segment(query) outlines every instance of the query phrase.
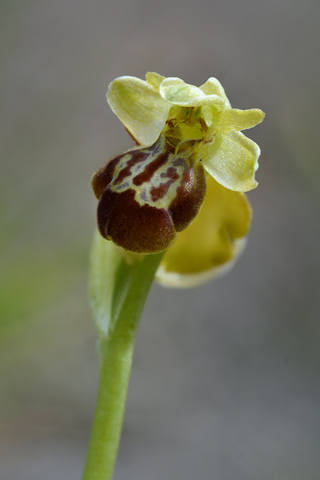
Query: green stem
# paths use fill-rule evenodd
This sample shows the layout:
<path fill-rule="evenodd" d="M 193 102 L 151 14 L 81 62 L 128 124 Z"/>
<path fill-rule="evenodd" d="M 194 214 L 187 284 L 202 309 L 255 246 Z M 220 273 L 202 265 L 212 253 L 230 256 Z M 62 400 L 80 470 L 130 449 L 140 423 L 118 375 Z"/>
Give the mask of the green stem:
<path fill-rule="evenodd" d="M 162 257 L 162 254 L 148 255 L 136 268 L 132 277 L 113 327 L 113 331 L 107 336 L 100 338 L 99 346 L 100 362 L 100 373 L 98 393 L 95 413 L 86 464 L 82 480 L 111 480 L 116 459 L 120 438 L 126 399 L 132 361 L 135 336 L 144 304 L 158 266 Z"/>

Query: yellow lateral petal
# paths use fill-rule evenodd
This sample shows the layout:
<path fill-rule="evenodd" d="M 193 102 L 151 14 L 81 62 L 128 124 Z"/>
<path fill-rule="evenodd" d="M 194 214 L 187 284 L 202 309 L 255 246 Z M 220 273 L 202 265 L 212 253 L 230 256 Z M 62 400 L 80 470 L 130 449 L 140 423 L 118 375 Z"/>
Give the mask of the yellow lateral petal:
<path fill-rule="evenodd" d="M 166 78 L 155 72 L 147 72 L 145 78 L 146 76 L 146 81 L 152 86 L 155 91 L 159 92 L 159 89 L 161 82 Z"/>
<path fill-rule="evenodd" d="M 226 109 L 232 108 L 229 100 L 225 93 L 225 91 L 220 82 L 216 78 L 212 77 L 211 77 L 200 87 L 199 88 L 207 95 L 216 95 L 222 98 Z"/>
<path fill-rule="evenodd" d="M 166 122 L 171 105 L 162 98 L 147 82 L 135 77 L 124 76 L 116 79 L 109 85 L 107 96 L 107 100 L 111 108 L 131 134 L 136 139 L 140 145 L 146 146 L 150 145 L 156 141 Z"/>
<path fill-rule="evenodd" d="M 257 125 L 262 122 L 265 116 L 264 112 L 259 109 L 240 110 L 238 109 L 230 109 L 219 112 L 218 117 L 219 126 L 219 130 L 223 132 L 235 131 L 239 131 L 251 128 Z"/>
<path fill-rule="evenodd" d="M 254 189 L 258 184 L 255 179 L 255 172 L 258 167 L 258 159 L 260 155 L 260 149 L 258 145 L 240 132 L 233 132 L 225 133 L 217 132 L 213 143 L 204 146 L 199 149 L 198 155 L 202 158 L 204 168 L 215 180 L 228 189 L 241 192 L 245 192 Z"/>
<path fill-rule="evenodd" d="M 249 230 L 251 222 L 251 208 L 246 196 L 241 193 L 228 190 L 221 186 L 212 178 L 208 176 L 206 197 L 200 212 L 192 224 L 185 230 L 178 234 L 175 244 L 170 247 L 165 254 L 156 277 L 157 281 L 166 286 L 183 287 L 193 286 L 204 282 L 227 270 L 236 257 L 240 254 L 244 245 L 244 240 Z"/>

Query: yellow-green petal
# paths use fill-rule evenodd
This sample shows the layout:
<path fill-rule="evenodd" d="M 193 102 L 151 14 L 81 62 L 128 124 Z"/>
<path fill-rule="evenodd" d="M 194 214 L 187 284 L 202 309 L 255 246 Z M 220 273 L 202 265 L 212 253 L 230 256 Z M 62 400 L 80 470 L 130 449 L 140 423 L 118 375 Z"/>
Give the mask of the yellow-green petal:
<path fill-rule="evenodd" d="M 229 109 L 231 106 L 230 102 L 228 98 L 225 93 L 225 91 L 220 82 L 215 77 L 211 77 L 200 87 L 199 88 L 207 95 L 216 95 L 222 98 L 225 108 Z"/>
<path fill-rule="evenodd" d="M 179 233 L 175 244 L 168 249 L 162 261 L 156 277 L 157 281 L 165 286 L 178 287 L 189 287 L 201 284 L 216 276 L 225 272 L 230 268 L 243 249 L 245 242 L 245 238 L 249 230 L 251 222 L 251 208 L 246 196 L 241 193 L 228 190 L 217 183 L 213 178 L 209 177 L 207 183 L 207 192 L 205 200 L 200 212 L 192 224 L 184 232 Z"/>
<path fill-rule="evenodd" d="M 260 149 L 258 145 L 240 132 L 231 132 L 227 133 L 217 132 L 213 142 L 202 146 L 197 153 L 200 159 L 202 158 L 204 168 L 215 180 L 228 189 L 240 192 L 244 192 L 254 189 L 258 184 L 255 179 L 255 172 L 258 168 L 258 159 L 260 155 Z"/>
<path fill-rule="evenodd" d="M 264 112 L 259 109 L 240 110 L 238 109 L 229 109 L 219 112 L 218 114 L 219 130 L 223 132 L 238 131 L 251 128 L 257 125 L 262 122 L 265 116 Z"/>
<path fill-rule="evenodd" d="M 159 74 L 154 72 L 147 72 L 146 76 L 146 81 L 152 86 L 155 91 L 159 92 L 159 89 L 160 85 L 165 78 Z"/>
<path fill-rule="evenodd" d="M 135 77 L 124 76 L 116 79 L 109 85 L 107 96 L 107 100 L 111 108 L 130 133 L 137 141 L 141 145 L 146 146 L 150 145 L 156 141 L 166 122 L 171 105 L 162 98 L 147 82 Z"/>
<path fill-rule="evenodd" d="M 219 96 L 214 94 L 212 95 L 207 95 L 199 88 L 192 85 L 187 84 L 182 80 L 178 78 L 173 77 L 169 77 L 164 79 L 160 85 L 159 91 L 162 98 L 171 103 L 175 105 L 182 106 L 194 106 L 211 105 L 215 105 L 219 106 L 224 104 L 224 100 Z"/>

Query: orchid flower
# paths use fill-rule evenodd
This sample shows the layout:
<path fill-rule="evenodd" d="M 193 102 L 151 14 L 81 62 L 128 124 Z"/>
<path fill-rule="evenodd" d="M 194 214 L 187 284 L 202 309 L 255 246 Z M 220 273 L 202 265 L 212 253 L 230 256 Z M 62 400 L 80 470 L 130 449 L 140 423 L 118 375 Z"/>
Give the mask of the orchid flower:
<path fill-rule="evenodd" d="M 219 81 L 212 77 L 200 87 L 191 86 L 178 78 L 165 78 L 155 73 L 147 73 L 146 81 L 128 76 L 117 78 L 108 86 L 107 101 L 134 140 L 137 146 L 109 160 L 106 165 L 97 171 L 92 180 L 93 191 L 98 199 L 98 225 L 101 235 L 123 249 L 134 254 L 153 254 L 166 250 L 156 276 L 159 282 L 167 286 L 186 287 L 201 283 L 229 269 L 242 250 L 251 224 L 251 207 L 244 193 L 256 187 L 255 173 L 257 169 L 260 152 L 259 146 L 239 131 L 258 125 L 264 118 L 264 113 L 258 109 L 243 110 L 233 109 Z"/>

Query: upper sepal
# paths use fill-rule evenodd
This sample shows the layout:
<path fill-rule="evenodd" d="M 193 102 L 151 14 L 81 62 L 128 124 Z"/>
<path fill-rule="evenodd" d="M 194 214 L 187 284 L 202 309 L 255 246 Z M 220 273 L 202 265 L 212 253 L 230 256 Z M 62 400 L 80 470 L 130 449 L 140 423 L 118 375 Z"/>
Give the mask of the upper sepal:
<path fill-rule="evenodd" d="M 207 95 L 199 88 L 189 84 L 178 78 L 170 77 L 163 80 L 160 85 L 159 90 L 161 97 L 172 104 L 184 107 L 191 106 L 191 107 L 208 105 L 223 106 L 225 101 L 221 96 L 214 94 Z"/>

